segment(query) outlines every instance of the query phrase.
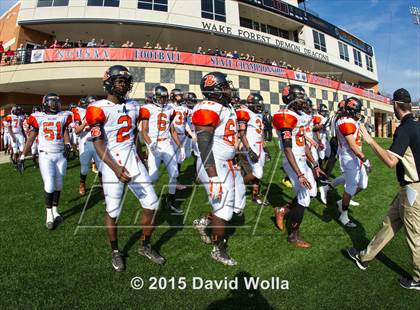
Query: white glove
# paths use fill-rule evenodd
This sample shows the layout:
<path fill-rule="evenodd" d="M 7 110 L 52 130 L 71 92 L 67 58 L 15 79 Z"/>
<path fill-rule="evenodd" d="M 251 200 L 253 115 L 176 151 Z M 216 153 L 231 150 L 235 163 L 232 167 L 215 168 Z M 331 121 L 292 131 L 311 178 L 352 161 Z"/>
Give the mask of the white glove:
<path fill-rule="evenodd" d="M 25 160 L 25 155 L 22 154 L 20 157 L 20 160 L 23 161 Z"/>
<path fill-rule="evenodd" d="M 184 161 L 186 156 L 184 147 L 180 147 L 179 151 L 180 153 L 180 160 L 181 162 Z"/>
<path fill-rule="evenodd" d="M 209 180 L 209 184 L 210 188 L 209 193 L 211 201 L 212 200 L 220 200 L 223 192 L 222 185 L 222 184 L 218 176 L 214 176 L 216 177 L 211 177 Z"/>
<path fill-rule="evenodd" d="M 150 152 L 155 153 L 157 149 L 157 142 L 153 142 L 147 145 L 147 146 Z"/>
<path fill-rule="evenodd" d="M 363 164 L 364 165 L 367 172 L 370 173 L 372 169 L 371 163 L 370 163 L 369 159 L 366 159 L 365 163 L 364 161 Z"/>

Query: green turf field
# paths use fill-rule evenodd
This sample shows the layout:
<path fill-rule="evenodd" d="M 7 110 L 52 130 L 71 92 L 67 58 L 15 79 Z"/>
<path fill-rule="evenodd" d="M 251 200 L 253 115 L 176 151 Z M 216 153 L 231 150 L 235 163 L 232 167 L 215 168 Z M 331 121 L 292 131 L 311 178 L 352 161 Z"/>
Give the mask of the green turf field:
<path fill-rule="evenodd" d="M 81 198 L 78 193 L 79 167 L 77 160 L 70 161 L 61 198 L 60 211 L 66 221 L 53 232 L 45 229 L 42 183 L 38 170 L 34 169 L 28 160 L 24 176 L 19 175 L 9 164 L 0 165 L 0 176 L 2 199 L 0 266 L 2 270 L 0 308 L 72 308 L 203 309 L 259 309 L 287 307 L 291 309 L 314 308 L 337 308 L 378 309 L 393 308 L 420 309 L 420 293 L 399 288 L 398 278 L 411 272 L 411 257 L 402 231 L 369 266 L 368 270 L 362 271 L 341 253 L 342 249 L 353 245 L 360 249 L 366 245 L 379 226 L 398 187 L 395 177 L 395 170 L 387 169 L 366 146 L 365 151 L 373 165 L 368 189 L 355 198 L 362 206 L 353 208 L 350 215 L 359 226 L 353 230 L 345 229 L 337 223 L 338 214 L 333 204 L 342 190 L 329 193 L 330 206 L 325 207 L 315 198 L 306 212 L 301 231 L 306 240 L 314 244 L 310 250 L 295 249 L 286 242 L 286 235 L 275 228 L 272 206 L 262 209 L 248 201 L 242 226 L 230 229 L 229 252 L 239 263 L 234 267 L 226 267 L 210 259 L 211 246 L 202 243 L 191 225 L 194 219 L 210 210 L 204 190 L 196 186 L 182 192 L 182 206 L 187 211 L 185 216 L 172 216 L 160 209 L 157 218 L 157 228 L 151 241 L 168 262 L 160 268 L 137 254 L 139 231 L 137 226 L 140 206 L 131 193 L 127 194 L 120 223 L 119 238 L 120 246 L 127 254 L 127 270 L 123 273 L 115 273 L 110 263 L 110 251 L 103 226 L 104 205 L 96 189 L 92 190 L 91 195 Z M 263 192 L 268 192 L 268 199 L 275 207 L 292 198 L 292 192 L 281 185 L 282 172 L 276 144 L 272 143 L 270 149 L 273 159 L 266 163 Z M 275 277 L 288 281 L 289 290 L 245 290 L 243 277 L 258 277 L 263 280 Z M 199 277 L 210 280 L 239 279 L 238 289 L 192 290 L 192 277 Z M 150 277 L 167 277 L 167 289 L 148 290 Z M 182 183 L 191 183 L 192 169 L 190 160 L 183 167 L 181 178 Z M 136 275 L 146 280 L 142 290 L 131 289 L 130 282 Z M 166 173 L 156 186 L 156 193 L 165 192 Z M 186 277 L 187 289 L 171 288 L 172 284 L 178 284 L 180 277 Z M 383 139 L 379 142 L 386 147 L 392 141 Z M 87 182 L 91 185 L 95 174 L 90 174 Z"/>

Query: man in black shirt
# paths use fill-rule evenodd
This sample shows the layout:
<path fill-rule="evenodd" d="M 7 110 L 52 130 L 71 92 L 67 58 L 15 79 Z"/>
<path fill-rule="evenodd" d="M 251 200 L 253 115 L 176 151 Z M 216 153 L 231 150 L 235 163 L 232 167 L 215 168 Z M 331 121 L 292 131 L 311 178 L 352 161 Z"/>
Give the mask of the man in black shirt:
<path fill-rule="evenodd" d="M 397 179 L 400 185 L 400 189 L 393 201 L 390 209 L 383 222 L 382 227 L 369 244 L 366 249 L 360 252 L 354 248 L 347 249 L 347 253 L 356 263 L 360 269 L 365 270 L 368 266 L 368 262 L 374 259 L 377 254 L 382 250 L 400 228 L 404 226 L 406 231 L 406 239 L 412 253 L 414 274 L 413 279 L 401 278 L 399 283 L 403 288 L 420 290 L 420 185 L 419 181 L 420 169 L 420 123 L 414 120 L 414 116 L 411 112 L 411 98 L 407 90 L 403 89 L 399 89 L 394 92 L 392 103 L 394 107 L 394 112 L 396 116 L 401 122 L 395 132 L 393 142 L 389 150 L 385 150 L 372 139 L 365 127 L 361 127 L 361 131 L 364 139 L 372 148 L 377 155 L 387 166 L 391 168 L 396 166 Z"/>
<path fill-rule="evenodd" d="M 264 140 L 267 141 L 271 141 L 272 139 L 272 117 L 270 113 L 266 110 L 263 115 L 264 134 Z"/>

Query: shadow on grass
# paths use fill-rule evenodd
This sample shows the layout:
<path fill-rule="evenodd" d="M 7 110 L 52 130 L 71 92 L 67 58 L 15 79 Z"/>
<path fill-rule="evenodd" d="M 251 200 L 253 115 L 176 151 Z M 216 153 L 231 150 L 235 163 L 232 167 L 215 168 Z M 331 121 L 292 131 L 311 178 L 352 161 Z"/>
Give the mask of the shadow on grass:
<path fill-rule="evenodd" d="M 87 199 L 86 203 L 84 200 L 75 206 L 62 212 L 61 214 L 64 219 L 70 218 L 71 217 L 77 214 L 81 214 L 85 206 L 87 206 L 86 207 L 85 211 L 90 209 L 91 208 L 99 202 L 104 200 L 101 187 L 96 187 L 93 191 L 91 195 L 86 198 Z M 80 199 L 82 197 L 78 197 L 70 200 L 67 202 L 74 202 Z M 88 192 L 92 189 L 87 189 L 87 193 Z"/>
<path fill-rule="evenodd" d="M 237 289 L 231 289 L 224 299 L 214 301 L 209 305 L 207 306 L 206 310 L 225 309 L 275 309 L 268 302 L 259 290 L 252 288 L 247 290 L 246 284 L 244 278 L 250 278 L 253 276 L 246 271 L 241 271 L 235 275 L 235 278 L 238 278 L 238 285 Z"/>

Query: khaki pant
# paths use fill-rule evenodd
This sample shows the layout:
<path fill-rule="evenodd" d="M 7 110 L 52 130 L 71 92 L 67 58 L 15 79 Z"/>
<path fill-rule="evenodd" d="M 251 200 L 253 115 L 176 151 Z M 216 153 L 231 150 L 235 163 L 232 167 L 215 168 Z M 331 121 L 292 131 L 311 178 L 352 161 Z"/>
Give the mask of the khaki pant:
<path fill-rule="evenodd" d="M 384 220 L 381 228 L 371 241 L 366 249 L 360 253 L 360 259 L 363 261 L 369 261 L 374 259 L 377 254 L 381 251 L 400 229 L 404 225 L 406 232 L 406 239 L 412 253 L 414 270 L 413 280 L 420 281 L 420 183 L 416 183 L 408 185 L 413 189 L 417 191 L 417 195 L 416 200 L 411 207 L 408 201 L 406 191 L 408 186 L 402 187 L 394 199 L 387 215 Z"/>

